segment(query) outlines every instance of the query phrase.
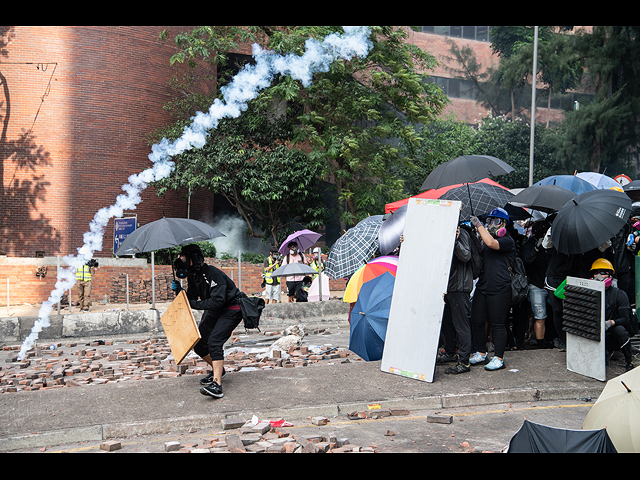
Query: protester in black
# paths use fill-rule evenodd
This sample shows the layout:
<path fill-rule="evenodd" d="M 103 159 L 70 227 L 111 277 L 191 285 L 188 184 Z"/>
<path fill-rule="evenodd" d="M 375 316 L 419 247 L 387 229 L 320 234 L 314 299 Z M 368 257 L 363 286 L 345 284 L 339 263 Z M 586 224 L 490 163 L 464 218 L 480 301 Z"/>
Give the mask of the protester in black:
<path fill-rule="evenodd" d="M 630 322 L 630 316 L 631 308 L 627 295 L 624 291 L 612 286 L 611 280 L 615 272 L 613 265 L 607 259 L 598 259 L 593 264 L 591 268 L 591 279 L 605 282 L 605 348 L 609 351 L 622 351 L 626 363 L 625 372 L 633 369 L 630 337 L 627 327 Z"/>
<path fill-rule="evenodd" d="M 443 316 L 442 332 L 445 342 L 445 354 L 438 359 L 439 363 L 447 363 L 455 360 L 455 365 L 445 370 L 445 374 L 457 374 L 470 371 L 469 359 L 472 347 L 472 338 L 470 320 L 470 294 L 473 288 L 473 276 L 470 262 L 472 253 L 470 234 L 467 230 L 458 228 L 450 272 L 447 292 L 445 296 L 445 304 Z M 455 339 L 457 340 L 458 348 L 458 355 L 456 356 Z"/>
<path fill-rule="evenodd" d="M 510 265 L 515 265 L 515 242 L 507 232 L 506 226 L 509 221 L 509 214 L 503 209 L 499 208 L 494 210 L 487 216 L 487 228 L 475 217 L 471 216 L 471 223 L 477 229 L 484 244 L 481 251 L 483 258 L 484 267 L 477 284 L 473 299 L 471 313 L 471 321 L 474 346 L 477 351 L 470 359 L 470 365 L 484 364 L 486 370 L 494 371 L 504 368 L 504 353 L 507 341 L 506 323 L 511 305 L 511 278 L 505 258 L 509 261 Z M 486 346 L 487 334 L 485 325 L 488 320 L 492 330 L 495 356 L 489 361 Z"/>
<path fill-rule="evenodd" d="M 180 256 L 174 263 L 176 270 L 176 275 L 180 278 L 188 278 L 187 296 L 192 309 L 205 310 L 198 328 L 202 337 L 193 350 L 211 366 L 213 372 L 199 382 L 204 386 L 200 389 L 201 394 L 219 398 L 223 396 L 221 381 L 225 375 L 223 366 L 224 360 L 223 345 L 230 337 L 233 331 L 242 320 L 242 313 L 236 297 L 240 292 L 233 281 L 221 270 L 204 262 L 204 257 L 198 245 L 188 245 L 182 248 Z M 174 280 L 171 288 L 178 294 L 182 288 L 178 282 Z"/>

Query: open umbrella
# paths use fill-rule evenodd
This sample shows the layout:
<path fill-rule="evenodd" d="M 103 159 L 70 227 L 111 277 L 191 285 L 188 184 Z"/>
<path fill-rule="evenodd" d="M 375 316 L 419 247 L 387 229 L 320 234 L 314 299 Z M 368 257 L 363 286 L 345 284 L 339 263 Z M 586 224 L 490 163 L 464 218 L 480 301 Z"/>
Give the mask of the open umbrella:
<path fill-rule="evenodd" d="M 474 183 L 491 176 L 497 176 L 507 174 L 515 170 L 505 162 L 495 157 L 487 155 L 467 155 L 456 158 L 438 166 L 428 175 L 421 188 L 422 190 L 431 189 L 436 189 L 451 185 L 463 183 Z"/>
<path fill-rule="evenodd" d="M 171 247 L 190 244 L 223 236 L 226 236 L 216 229 L 204 223 L 195 220 L 179 218 L 164 218 L 150 223 L 136 230 L 128 236 L 115 253 L 115 255 L 126 255 L 144 252 L 148 252 Z"/>
<path fill-rule="evenodd" d="M 302 230 L 294 232 L 293 234 L 289 235 L 285 241 L 280 246 L 279 251 L 283 256 L 289 253 L 288 245 L 292 242 L 297 243 L 301 252 L 313 246 L 322 235 L 307 229 Z"/>
<path fill-rule="evenodd" d="M 587 181 L 575 175 L 554 175 L 556 176 L 551 176 L 537 182 L 533 185 L 555 185 L 572 191 L 579 195 L 580 194 L 591 191 L 596 190 L 596 187 Z"/>
<path fill-rule="evenodd" d="M 463 186 L 463 182 L 458 184 L 451 185 L 437 189 L 431 189 L 411 197 L 388 204 L 385 205 L 385 213 L 393 213 L 402 206 L 407 204 L 410 198 L 429 199 L 438 199 L 446 192 L 453 188 Z M 475 183 L 485 183 L 498 186 L 507 189 L 506 187 L 503 187 L 498 183 L 488 178 L 484 178 Z"/>
<path fill-rule="evenodd" d="M 297 276 L 314 275 L 318 273 L 311 267 L 305 264 L 301 263 L 293 263 L 291 264 L 287 264 L 280 267 L 273 272 L 271 276 L 273 277 L 290 276 Z"/>
<path fill-rule="evenodd" d="M 595 190 L 576 196 L 560 209 L 552 225 L 551 240 L 557 251 L 568 255 L 585 253 L 599 246 L 616 235 L 625 224 L 630 216 L 632 204 L 631 199 L 623 193 L 613 190 Z"/>
<path fill-rule="evenodd" d="M 584 180 L 585 180 L 593 185 L 598 189 L 602 189 L 621 188 L 620 184 L 612 178 L 600 173 L 592 172 L 582 172 L 575 175 Z"/>
<path fill-rule="evenodd" d="M 391 303 L 396 278 L 388 272 L 364 284 L 359 297 L 351 313 L 349 349 L 366 361 L 376 361 L 382 359 Z"/>
<path fill-rule="evenodd" d="M 380 229 L 378 238 L 379 246 L 379 250 L 382 255 L 386 255 L 394 251 L 400 244 L 400 238 L 404 230 L 405 221 L 408 205 L 404 205 L 388 216 L 383 222 Z"/>
<path fill-rule="evenodd" d="M 378 263 L 368 263 L 355 272 L 349 281 L 347 285 L 343 299 L 343 302 L 348 303 L 352 303 L 356 302 L 363 284 L 387 272 L 389 272 L 395 277 L 397 269 L 397 265 Z"/>
<path fill-rule="evenodd" d="M 453 188 L 439 198 L 449 200 L 458 200 L 462 202 L 461 219 L 468 220 L 471 215 L 479 216 L 485 214 L 498 207 L 502 208 L 515 196 L 506 189 L 500 187 L 483 183 L 475 183 Z"/>
<path fill-rule="evenodd" d="M 640 180 L 634 180 L 628 184 L 623 187 L 623 191 L 628 196 L 634 201 L 640 200 Z"/>
<path fill-rule="evenodd" d="M 400 257 L 396 256 L 386 255 L 387 256 L 382 256 L 374 258 L 374 259 L 369 261 L 368 264 L 382 264 L 386 266 L 395 266 L 397 270 L 399 258 Z"/>
<path fill-rule="evenodd" d="M 575 430 L 550 427 L 525 420 L 520 429 L 512 438 L 507 449 L 507 453 L 616 453 L 616 449 L 605 429 L 593 430 Z"/>
<path fill-rule="evenodd" d="M 378 248 L 378 236 L 383 220 L 383 215 L 375 215 L 361 221 L 355 226 L 351 228 L 334 243 L 328 255 L 326 263 L 324 273 L 333 279 L 337 279 L 352 275 L 357 270 L 362 266 L 374 255 Z"/>
<path fill-rule="evenodd" d="M 567 202 L 575 197 L 576 193 L 570 190 L 551 184 L 546 185 L 535 185 L 524 189 L 512 198 L 508 203 L 517 207 L 529 208 L 547 213 L 552 213 L 561 209 Z"/>
<path fill-rule="evenodd" d="M 606 428 L 607 432 L 618 452 L 623 453 L 640 453 L 640 368 L 636 368 L 608 381 L 598 399 L 588 413 L 583 424 L 582 429 L 593 429 Z"/>

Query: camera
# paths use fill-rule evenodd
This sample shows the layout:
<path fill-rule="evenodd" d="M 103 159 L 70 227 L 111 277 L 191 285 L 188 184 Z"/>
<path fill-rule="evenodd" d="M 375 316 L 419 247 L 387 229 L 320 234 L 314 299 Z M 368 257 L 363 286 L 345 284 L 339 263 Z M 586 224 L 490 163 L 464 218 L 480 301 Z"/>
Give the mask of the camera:
<path fill-rule="evenodd" d="M 99 267 L 99 264 L 97 260 L 93 259 L 91 259 L 85 264 L 91 268 L 95 268 Z"/>

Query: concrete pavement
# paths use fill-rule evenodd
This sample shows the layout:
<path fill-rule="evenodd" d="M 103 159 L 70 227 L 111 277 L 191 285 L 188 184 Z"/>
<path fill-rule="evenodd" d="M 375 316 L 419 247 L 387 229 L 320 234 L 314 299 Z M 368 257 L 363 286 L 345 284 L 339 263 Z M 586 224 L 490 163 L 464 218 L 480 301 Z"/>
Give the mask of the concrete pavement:
<path fill-rule="evenodd" d="M 356 362 L 317 366 L 231 373 L 223 382 L 225 396 L 221 400 L 200 395 L 200 376 L 188 375 L 179 377 L 27 392 L 5 393 L 0 396 L 0 451 L 135 435 L 166 433 L 195 427 L 220 429 L 221 419 L 241 416 L 248 421 L 255 414 L 262 420 L 300 420 L 312 416 L 333 416 L 368 410 L 370 405 L 379 404 L 381 408 L 402 407 L 412 411 L 519 402 L 535 402 L 543 400 L 576 400 L 590 397 L 595 401 L 605 384 L 566 370 L 566 353 L 553 349 L 510 352 L 505 354 L 506 370 L 491 372 L 475 366 L 470 373 L 454 376 L 444 375 L 444 367 L 437 366 L 433 383 L 426 383 L 379 371 L 381 362 Z M 341 302 L 325 302 L 320 311 L 315 304 L 272 305 L 263 317 L 264 328 L 287 326 L 296 322 L 340 325 L 347 329 L 348 305 Z M 608 378 L 612 378 L 624 372 L 621 366 L 612 364 L 607 369 Z"/>

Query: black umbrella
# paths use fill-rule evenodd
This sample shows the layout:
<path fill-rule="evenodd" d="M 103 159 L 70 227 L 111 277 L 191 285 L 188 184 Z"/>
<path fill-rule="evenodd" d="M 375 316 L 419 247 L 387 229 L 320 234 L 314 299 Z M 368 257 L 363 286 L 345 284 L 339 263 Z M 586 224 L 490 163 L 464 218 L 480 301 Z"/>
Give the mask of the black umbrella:
<path fill-rule="evenodd" d="M 498 158 L 486 155 L 467 155 L 456 158 L 438 166 L 429 175 L 424 182 L 421 188 L 422 190 L 442 188 L 442 187 L 464 183 L 473 183 L 491 176 L 497 176 L 507 174 L 515 170 L 514 168 Z"/>
<path fill-rule="evenodd" d="M 640 180 L 635 180 L 622 187 L 625 193 L 634 201 L 640 200 Z"/>
<path fill-rule="evenodd" d="M 581 194 L 572 199 L 560 210 L 552 225 L 551 240 L 558 252 L 566 254 L 582 254 L 596 248 L 616 235 L 625 224 L 630 216 L 632 205 L 631 199 L 627 197 L 624 193 L 613 190 L 596 190 Z"/>
<path fill-rule="evenodd" d="M 216 229 L 204 223 L 195 220 L 178 218 L 164 218 L 150 223 L 136 230 L 128 236 L 115 253 L 117 255 L 126 255 L 144 252 L 148 252 L 171 247 L 190 244 L 223 236 L 226 236 Z"/>
<path fill-rule="evenodd" d="M 474 183 L 463 186 L 454 188 L 448 191 L 440 197 L 440 199 L 451 200 L 458 200 L 462 202 L 461 219 L 468 220 L 471 215 L 480 216 L 490 212 L 494 209 L 500 207 L 504 207 L 514 196 L 511 192 L 501 187 L 489 184 L 481 183 Z"/>
<path fill-rule="evenodd" d="M 535 185 L 524 189 L 509 201 L 510 204 L 517 207 L 524 207 L 533 209 L 548 213 L 552 213 L 561 209 L 565 204 L 576 196 L 576 193 L 556 185 L 547 184 L 549 185 Z"/>

